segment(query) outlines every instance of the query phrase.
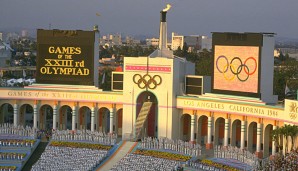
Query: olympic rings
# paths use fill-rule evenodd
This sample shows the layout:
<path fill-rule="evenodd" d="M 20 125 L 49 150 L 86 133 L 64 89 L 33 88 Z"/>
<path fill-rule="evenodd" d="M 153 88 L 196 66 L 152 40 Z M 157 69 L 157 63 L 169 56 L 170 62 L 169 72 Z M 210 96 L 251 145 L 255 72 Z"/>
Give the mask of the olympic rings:
<path fill-rule="evenodd" d="M 244 71 L 249 75 L 253 75 L 255 72 L 257 68 L 257 62 L 255 58 L 254 57 L 250 57 L 246 59 L 244 63 L 245 66 L 246 64 L 246 62 L 250 59 L 252 59 L 254 61 L 255 65 L 255 70 L 254 68 L 253 72 L 249 73 L 249 71 L 247 72 L 244 67 Z"/>
<path fill-rule="evenodd" d="M 235 80 L 234 79 L 236 75 L 238 79 L 238 80 L 242 82 L 244 82 L 248 80 L 250 75 L 252 75 L 257 71 L 257 67 L 258 68 L 256 59 L 253 57 L 249 57 L 246 59 L 245 60 L 243 64 L 241 57 L 235 57 L 229 62 L 228 58 L 226 56 L 222 55 L 216 59 L 216 67 L 219 73 L 222 73 L 225 79 L 229 81 Z M 254 68 L 252 69 L 251 70 L 247 64 L 249 60 L 252 60 L 254 63 Z M 224 59 L 226 64 L 222 64 L 223 68 L 220 69 L 219 65 L 219 61 L 220 59 Z M 244 78 L 239 77 L 244 69 L 244 72 L 247 76 Z M 230 77 L 228 77 L 227 74 L 229 71 L 234 75 Z M 235 64 L 235 61 L 240 61 L 238 63 L 236 62 L 238 64 Z M 236 66 L 237 65 L 237 68 Z"/>
<path fill-rule="evenodd" d="M 241 73 L 242 69 L 242 67 L 241 67 L 239 72 L 239 68 L 238 66 L 237 72 L 234 72 L 232 68 L 231 67 L 234 60 L 237 59 L 239 60 L 241 64 L 240 63 L 240 67 L 242 65 L 242 61 L 239 57 L 235 57 L 231 60 L 230 64 L 230 68 L 231 72 L 235 75 L 239 75 Z M 235 69 L 235 68 L 234 67 L 234 69 Z"/>
<path fill-rule="evenodd" d="M 139 88 L 142 89 L 147 88 L 151 89 L 155 89 L 156 87 L 162 83 L 162 79 L 159 75 L 155 75 L 152 77 L 151 75 L 147 74 L 146 74 L 142 76 L 139 74 L 135 74 L 133 77 L 133 82 L 138 85 Z"/>
<path fill-rule="evenodd" d="M 224 73 L 227 72 L 228 68 L 228 67 L 223 71 L 220 70 L 218 66 L 218 61 L 220 58 L 224 58 L 226 60 L 227 64 L 227 67 L 229 65 L 227 57 L 226 57 L 222 55 L 223 56 L 219 56 L 216 61 L 216 65 L 217 69 L 220 73 Z"/>
<path fill-rule="evenodd" d="M 239 81 L 243 82 L 247 81 L 248 77 L 249 79 L 249 75 L 248 73 L 247 76 L 245 79 L 241 79 L 239 76 L 239 74 L 237 74 L 237 77 Z M 247 68 L 249 74 L 249 70 L 249 69 L 247 65 L 243 64 L 239 66 L 237 70 L 238 73 L 239 67 L 241 71 L 242 69 L 243 66 L 245 71 L 245 68 Z M 239 71 L 239 73 L 240 73 L 240 72 Z"/>
<path fill-rule="evenodd" d="M 225 79 L 231 81 L 235 78 L 235 73 L 231 78 L 227 78 L 227 77 L 225 73 L 227 72 L 222 73 L 224 74 Z M 224 71 L 227 67 L 228 69 L 228 65 L 225 65 L 224 67 Z M 235 69 L 234 66 L 235 65 L 230 65 L 230 68 L 231 66 L 234 70 Z M 232 70 L 231 69 L 231 71 L 232 71 Z"/>

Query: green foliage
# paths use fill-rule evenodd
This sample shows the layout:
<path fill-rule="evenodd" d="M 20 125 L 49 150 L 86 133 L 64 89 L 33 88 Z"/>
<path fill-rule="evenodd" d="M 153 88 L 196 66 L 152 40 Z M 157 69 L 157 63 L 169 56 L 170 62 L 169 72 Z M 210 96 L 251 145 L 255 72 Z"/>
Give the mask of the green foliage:
<path fill-rule="evenodd" d="M 197 59 L 195 63 L 196 65 L 196 75 L 212 76 L 212 52 L 208 51 L 207 49 L 203 49 L 203 51 L 199 52 L 198 59 L 198 61 Z"/>
<path fill-rule="evenodd" d="M 296 90 L 298 89 L 298 85 L 297 85 L 295 80 L 298 78 L 298 61 L 295 60 L 295 59 L 288 57 L 283 57 L 282 52 L 279 59 L 279 62 L 275 62 L 279 65 L 275 65 L 274 74 L 274 79 L 273 83 L 274 87 L 273 86 L 274 94 L 275 94 L 279 96 L 279 100 L 282 100 L 286 98 L 285 93 L 285 88 L 286 84 L 291 89 Z"/>
<path fill-rule="evenodd" d="M 282 144 L 280 143 L 283 136 L 286 141 L 286 143 L 285 150 L 288 151 L 288 147 L 289 141 L 288 142 L 289 137 L 291 137 L 291 141 L 292 147 L 291 145 L 291 150 L 293 150 L 295 142 L 296 136 L 297 138 L 298 130 L 298 126 L 294 125 L 287 125 L 287 124 L 282 127 L 276 129 L 271 132 L 273 142 L 274 140 L 277 146 L 280 150 L 281 152 L 282 148 Z"/>
<path fill-rule="evenodd" d="M 111 91 L 111 80 L 113 68 L 109 67 L 105 67 L 99 77 L 99 87 L 105 91 Z"/>
<path fill-rule="evenodd" d="M 178 48 L 175 52 L 174 50 L 174 55 L 186 58 L 187 60 L 192 62 L 195 63 L 195 74 L 198 75 L 211 76 L 212 72 L 212 52 L 207 50 L 208 49 L 204 49 L 198 53 L 194 52 L 188 52 L 186 47 L 185 45 L 182 51 L 180 47 L 178 47 Z"/>

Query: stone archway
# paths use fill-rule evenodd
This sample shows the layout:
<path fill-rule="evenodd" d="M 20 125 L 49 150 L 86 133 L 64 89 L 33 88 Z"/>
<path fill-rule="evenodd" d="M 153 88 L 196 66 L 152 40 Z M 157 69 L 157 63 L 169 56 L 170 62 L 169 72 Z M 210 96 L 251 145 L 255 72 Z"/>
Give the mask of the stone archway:
<path fill-rule="evenodd" d="M 40 114 L 39 117 L 39 127 L 40 129 L 49 130 L 53 129 L 53 108 L 49 105 L 44 105 L 42 106 L 41 106 L 39 114 Z"/>
<path fill-rule="evenodd" d="M 18 116 L 19 122 L 18 120 L 19 125 L 21 125 L 25 127 L 27 126 L 32 127 L 33 127 L 33 107 L 31 105 L 27 104 L 23 104 L 20 108 L 19 117 Z"/>
<path fill-rule="evenodd" d="M 256 122 L 252 122 L 249 124 L 248 131 L 247 146 L 248 151 L 251 151 L 249 152 L 254 153 L 256 150 L 257 133 L 257 124 Z"/>
<path fill-rule="evenodd" d="M 263 136 L 264 136 L 263 139 L 264 143 L 263 141 L 263 157 L 269 157 L 272 151 L 272 134 L 271 134 L 273 130 L 273 125 L 269 124 L 265 127 L 265 128 Z"/>
<path fill-rule="evenodd" d="M 13 114 L 13 107 L 12 105 L 8 103 L 5 103 L 1 105 L 0 110 L 0 124 L 5 123 L 13 124 L 14 117 Z"/>
<path fill-rule="evenodd" d="M 140 112 L 144 102 L 152 102 L 152 105 L 150 109 L 149 108 L 149 113 L 146 121 L 144 125 L 144 136 L 154 137 L 158 137 L 158 101 L 156 97 L 153 93 L 148 91 L 143 91 L 145 92 L 140 93 L 137 99 L 136 114 L 136 121 L 138 116 Z"/>
<path fill-rule="evenodd" d="M 105 133 L 109 133 L 110 131 L 110 112 L 108 108 L 104 107 L 103 107 L 98 110 L 98 115 L 97 126 L 98 124 L 97 130 L 102 132 Z"/>
<path fill-rule="evenodd" d="M 215 130 L 214 143 L 215 147 L 217 145 L 223 145 L 224 143 L 224 137 L 225 123 L 225 119 L 221 117 L 219 118 L 217 118 L 215 122 Z"/>
<path fill-rule="evenodd" d="M 241 142 L 241 121 L 238 119 L 237 119 L 233 121 L 232 126 L 232 130 L 231 145 L 234 146 L 238 146 L 236 147 L 240 148 Z"/>
<path fill-rule="evenodd" d="M 190 114 L 183 114 L 180 119 L 181 130 L 180 131 L 180 139 L 182 139 L 184 141 L 190 141 L 191 125 L 191 118 Z"/>
<path fill-rule="evenodd" d="M 84 106 L 80 108 L 79 111 L 79 129 L 81 130 L 85 129 L 87 130 L 91 130 L 91 109 L 89 107 L 85 106 Z"/>
<path fill-rule="evenodd" d="M 199 117 L 198 122 L 198 127 L 197 142 L 198 143 L 202 146 L 206 144 L 207 143 L 208 129 L 208 117 L 204 115 L 203 115 Z"/>
<path fill-rule="evenodd" d="M 72 108 L 70 106 L 66 105 L 62 106 L 59 110 L 59 128 L 60 130 L 64 130 L 69 129 L 67 130 L 72 130 Z"/>

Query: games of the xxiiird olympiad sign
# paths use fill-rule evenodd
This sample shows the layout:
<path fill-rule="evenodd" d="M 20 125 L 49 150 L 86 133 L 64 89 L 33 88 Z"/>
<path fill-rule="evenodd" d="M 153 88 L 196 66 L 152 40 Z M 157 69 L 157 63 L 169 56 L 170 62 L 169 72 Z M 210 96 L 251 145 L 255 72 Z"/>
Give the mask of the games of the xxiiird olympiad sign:
<path fill-rule="evenodd" d="M 37 61 L 36 82 L 42 84 L 59 84 L 82 85 L 88 85 L 93 86 L 98 84 L 98 70 L 93 68 L 97 68 L 96 64 L 98 63 L 97 61 L 95 49 L 95 31 L 67 30 L 43 30 L 39 29 L 37 32 Z"/>

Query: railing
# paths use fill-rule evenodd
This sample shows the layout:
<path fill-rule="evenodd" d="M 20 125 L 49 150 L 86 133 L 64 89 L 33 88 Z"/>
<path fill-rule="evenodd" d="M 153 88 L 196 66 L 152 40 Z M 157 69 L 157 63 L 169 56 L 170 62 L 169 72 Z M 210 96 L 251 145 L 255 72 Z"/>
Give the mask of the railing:
<path fill-rule="evenodd" d="M 117 138 L 117 134 L 107 134 L 100 132 L 96 131 L 84 130 L 77 130 L 76 132 L 68 130 L 56 130 L 52 132 L 52 140 L 65 141 L 85 141 L 89 142 L 98 143 L 106 145 L 115 145 L 116 143 Z"/>
<path fill-rule="evenodd" d="M 235 146 L 226 146 L 226 147 L 217 145 L 214 149 L 214 157 L 217 158 L 221 158 L 234 159 L 244 163 L 252 167 L 252 170 L 260 170 L 260 168 L 264 168 L 269 162 L 269 156 L 268 158 L 260 159 L 254 154 L 246 150 L 241 149 Z"/>
<path fill-rule="evenodd" d="M 14 138 L 18 139 L 21 138 L 26 137 L 26 139 L 35 139 L 37 138 L 37 134 L 38 130 L 37 128 L 33 128 L 28 126 L 24 127 L 22 125 L 14 126 L 13 124 L 5 123 L 4 124 L 0 124 L 0 134 L 2 134 L 1 137 L 2 139 L 9 138 L 9 139 Z"/>
<path fill-rule="evenodd" d="M 146 137 L 148 138 L 143 138 L 139 148 L 148 149 L 167 150 L 175 151 L 179 153 L 196 157 L 201 156 L 202 147 L 198 144 L 194 144 L 189 142 L 185 142 L 181 140 L 173 140 L 166 138 L 156 138 Z"/>
<path fill-rule="evenodd" d="M 252 167 L 258 165 L 259 159 L 256 155 L 246 150 L 241 149 L 235 146 L 229 146 L 223 147 L 225 146 L 221 146 L 217 145 L 219 146 L 215 146 L 214 151 L 214 157 L 217 158 L 223 158 L 234 159 L 247 164 Z"/>

